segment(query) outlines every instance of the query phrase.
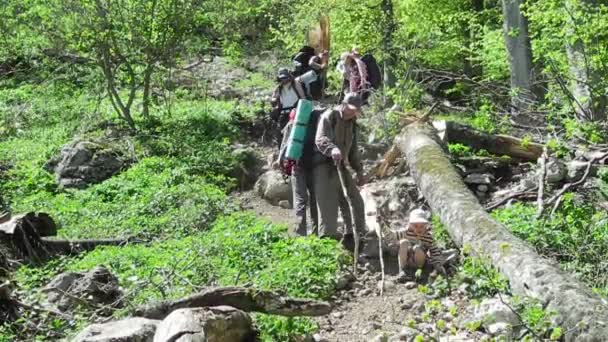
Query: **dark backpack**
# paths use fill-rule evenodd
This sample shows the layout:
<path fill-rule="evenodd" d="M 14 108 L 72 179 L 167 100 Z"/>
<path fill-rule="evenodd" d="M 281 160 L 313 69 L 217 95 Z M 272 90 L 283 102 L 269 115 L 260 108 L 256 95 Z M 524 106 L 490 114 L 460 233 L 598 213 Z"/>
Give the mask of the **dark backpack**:
<path fill-rule="evenodd" d="M 382 74 L 380 69 L 375 58 L 370 54 L 366 54 L 360 59 L 365 63 L 367 70 L 367 81 L 371 86 L 371 87 L 375 89 L 379 89 L 382 85 L 383 81 L 382 80 Z"/>
<path fill-rule="evenodd" d="M 283 174 L 287 176 L 291 175 L 294 167 L 296 165 L 310 170 L 313 166 L 313 157 L 316 151 L 315 141 L 316 131 L 319 119 L 326 109 L 315 109 L 311 114 L 306 134 L 304 139 L 304 143 L 302 155 L 299 160 L 290 160 L 285 157 L 288 142 L 288 138 L 284 139 L 283 143 L 280 149 L 279 158 L 280 169 Z M 287 137 L 289 136 L 294 122 L 289 122 L 285 128 L 284 135 Z"/>
<path fill-rule="evenodd" d="M 311 96 L 313 100 L 319 100 L 322 98 L 323 92 L 323 80 L 321 79 L 321 75 L 318 75 L 318 76 L 317 80 L 309 84 L 309 91 Z"/>
<path fill-rule="evenodd" d="M 307 46 L 303 46 L 299 51 L 292 59 L 295 66 L 294 73 L 293 71 L 294 76 L 298 76 L 303 74 L 309 70 L 310 70 L 309 62 L 312 57 L 315 56 L 315 52 L 314 48 Z"/>

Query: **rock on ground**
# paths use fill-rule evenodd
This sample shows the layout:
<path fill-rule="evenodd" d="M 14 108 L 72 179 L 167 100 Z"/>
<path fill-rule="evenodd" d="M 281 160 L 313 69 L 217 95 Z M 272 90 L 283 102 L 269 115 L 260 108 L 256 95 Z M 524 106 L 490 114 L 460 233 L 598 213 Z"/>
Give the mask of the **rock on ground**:
<path fill-rule="evenodd" d="M 240 145 L 236 145 L 231 153 L 238 159 L 238 163 L 233 170 L 231 174 L 238 182 L 241 191 L 251 189 L 254 185 L 259 176 L 263 173 L 263 169 L 265 163 L 253 147 Z"/>
<path fill-rule="evenodd" d="M 561 161 L 557 159 L 549 159 L 546 164 L 546 173 L 545 178 L 547 182 L 552 184 L 561 182 L 567 175 L 567 169 L 565 164 Z"/>
<path fill-rule="evenodd" d="M 99 140 L 95 141 L 89 140 L 81 140 L 77 139 L 63 147 L 59 155 L 50 160 L 45 166 L 48 171 L 55 173 L 57 182 L 60 186 L 68 188 L 85 188 L 89 185 L 99 183 L 111 177 L 129 165 L 130 161 L 120 147 L 115 143 L 108 141 Z"/>
<path fill-rule="evenodd" d="M 567 169 L 567 178 L 570 182 L 574 182 L 580 180 L 584 175 L 588 165 L 588 162 L 583 161 L 573 160 L 566 165 Z M 590 176 L 593 176 L 597 174 L 597 167 L 592 165 L 590 168 Z"/>
<path fill-rule="evenodd" d="M 467 320 L 481 322 L 486 332 L 492 335 L 507 334 L 512 336 L 515 334 L 514 327 L 518 327 L 520 325 L 520 321 L 518 317 L 509 306 L 501 301 L 500 298 L 495 297 L 483 300 L 474 310 L 473 315 Z M 508 299 L 504 298 L 505 302 L 508 303 Z"/>
<path fill-rule="evenodd" d="M 60 310 L 65 311 L 84 303 L 88 303 L 94 306 L 99 304 L 103 305 L 120 306 L 120 300 L 122 293 L 119 287 L 117 278 L 112 274 L 103 266 L 98 266 L 89 272 L 85 273 L 66 272 L 55 277 L 42 291 L 47 293 L 47 299 L 49 303 L 55 306 Z"/>
<path fill-rule="evenodd" d="M 137 317 L 101 324 L 93 324 L 89 326 L 82 331 L 74 338 L 73 342 L 152 342 L 158 325 L 161 321 Z"/>
<path fill-rule="evenodd" d="M 254 187 L 254 191 L 261 197 L 274 205 L 278 205 L 282 201 L 286 200 L 292 203 L 292 195 L 291 182 L 289 178 L 286 181 L 281 173 L 275 170 L 270 170 L 265 173 L 259 178 Z"/>
<path fill-rule="evenodd" d="M 252 321 L 248 314 L 240 310 L 227 306 L 217 306 L 219 307 L 199 308 L 193 308 L 179 309 L 173 312 L 160 323 L 154 337 L 154 342 L 177 341 L 183 342 L 192 341 L 223 342 L 245 342 L 254 340 L 256 333 L 253 328 Z"/>

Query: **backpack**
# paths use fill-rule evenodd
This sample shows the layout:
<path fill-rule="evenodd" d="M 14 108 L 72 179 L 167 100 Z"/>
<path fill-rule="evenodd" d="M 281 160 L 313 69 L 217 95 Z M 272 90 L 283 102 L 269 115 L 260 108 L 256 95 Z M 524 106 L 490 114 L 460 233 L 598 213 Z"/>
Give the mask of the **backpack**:
<path fill-rule="evenodd" d="M 315 81 L 309 84 L 309 91 L 311 96 L 313 100 L 319 100 L 322 98 L 323 94 L 323 81 L 320 76 Z"/>
<path fill-rule="evenodd" d="M 379 67 L 375 58 L 370 54 L 366 54 L 360 59 L 365 63 L 367 70 L 367 80 L 373 89 L 378 89 L 381 87 L 383 82 L 382 77 L 382 73 Z"/>
<path fill-rule="evenodd" d="M 316 150 L 315 141 L 316 131 L 319 119 L 325 110 L 326 109 L 314 109 L 311 114 L 304 140 L 304 144 L 302 156 L 299 160 L 291 160 L 286 157 L 286 151 L 289 139 L 285 138 L 281 147 L 279 154 L 279 163 L 281 172 L 288 177 L 292 174 L 294 166 L 298 165 L 311 168 L 313 156 Z M 286 125 L 283 133 L 285 137 L 290 135 L 294 122 L 295 110 L 290 117 L 290 122 Z"/>
<path fill-rule="evenodd" d="M 315 49 L 309 46 L 303 46 L 299 51 L 292 59 L 295 67 L 294 72 L 293 71 L 294 76 L 298 76 L 303 74 L 309 70 L 310 70 L 309 62 L 312 57 L 315 56 Z"/>

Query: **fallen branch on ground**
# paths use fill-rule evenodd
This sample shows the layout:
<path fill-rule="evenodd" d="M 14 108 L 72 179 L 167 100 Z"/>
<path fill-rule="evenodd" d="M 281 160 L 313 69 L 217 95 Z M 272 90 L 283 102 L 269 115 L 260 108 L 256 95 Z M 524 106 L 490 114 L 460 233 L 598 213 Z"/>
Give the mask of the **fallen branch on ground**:
<path fill-rule="evenodd" d="M 471 147 L 478 150 L 484 149 L 493 154 L 500 156 L 505 155 L 526 161 L 531 161 L 536 162 L 543 152 L 544 145 L 532 142 L 527 142 L 521 139 L 507 135 L 494 135 L 479 131 L 472 127 L 455 122 L 449 121 L 436 121 L 432 123 L 440 133 L 444 141 L 451 143 L 460 143 Z"/>
<path fill-rule="evenodd" d="M 163 319 L 173 311 L 182 308 L 206 307 L 226 305 L 248 312 L 257 312 L 291 317 L 302 316 L 322 316 L 330 313 L 332 308 L 329 303 L 322 301 L 284 297 L 275 292 L 249 288 L 235 287 L 225 287 L 206 290 L 189 297 L 173 301 L 167 301 L 142 307 L 135 310 L 134 316 L 143 317 L 153 319 Z"/>
<path fill-rule="evenodd" d="M 578 181 L 565 184 L 559 192 L 549 199 L 546 203 L 547 205 L 551 204 L 555 202 L 551 214 L 552 215 L 556 212 L 560 205 L 564 194 L 571 189 L 575 188 L 585 183 L 587 179 L 591 173 L 591 169 L 594 163 L 607 157 L 608 157 L 608 152 L 603 154 L 595 156 L 595 157 L 588 161 L 584 175 Z M 542 212 L 538 215 L 540 216 L 544 213 Z"/>
<path fill-rule="evenodd" d="M 546 169 L 547 151 L 546 147 L 545 147 L 541 156 L 539 160 L 540 171 L 538 183 L 537 209 L 537 217 L 541 216 L 544 209 L 544 187 L 546 175 Z"/>
<path fill-rule="evenodd" d="M 528 191 L 516 192 L 509 195 L 497 201 L 486 206 L 486 211 L 490 211 L 498 207 L 503 205 L 509 201 L 509 200 L 517 198 L 528 198 L 532 199 L 536 197 L 537 193 L 536 192 L 537 188 L 535 188 Z"/>
<path fill-rule="evenodd" d="M 6 247 L 8 253 L 23 261 L 36 263 L 45 261 L 56 255 L 68 255 L 90 250 L 102 245 L 122 245 L 128 243 L 137 243 L 142 241 L 130 238 L 122 239 L 101 239 L 79 240 L 74 241 L 51 238 L 48 237 L 56 234 L 56 226 L 52 219 L 47 215 L 43 213 L 26 213 L 28 214 L 14 216 L 8 221 L 0 224 L 0 244 Z"/>

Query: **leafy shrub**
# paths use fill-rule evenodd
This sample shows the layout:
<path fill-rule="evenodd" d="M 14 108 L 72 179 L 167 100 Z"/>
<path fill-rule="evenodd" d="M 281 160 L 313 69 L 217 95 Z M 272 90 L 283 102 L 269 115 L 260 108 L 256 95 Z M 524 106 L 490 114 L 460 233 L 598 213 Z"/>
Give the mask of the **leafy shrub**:
<path fill-rule="evenodd" d="M 510 286 L 508 280 L 495 269 L 487 258 L 481 255 L 472 255 L 470 247 L 465 246 L 463 253 L 465 256 L 462 268 L 463 281 L 469 283 L 467 290 L 473 298 L 480 298 L 491 297 L 497 294 L 502 293 L 502 294 L 510 292 Z"/>
<path fill-rule="evenodd" d="M 186 169 L 174 160 L 151 157 L 142 160 L 130 169 L 102 183 L 92 186 L 85 190 L 74 190 L 56 194 L 44 191 L 22 198 L 12 206 L 15 212 L 38 211 L 44 208 L 61 226 L 60 235 L 71 238 L 113 237 L 151 234 L 156 237 L 168 236 L 177 237 L 205 228 L 211 224 L 219 214 L 226 212 L 225 194 L 221 189 L 201 178 L 189 175 Z"/>
<path fill-rule="evenodd" d="M 235 213 L 218 219 L 211 230 L 180 239 L 175 239 L 149 244 L 132 244 L 124 246 L 101 247 L 76 259 L 66 260 L 41 268 L 21 268 L 17 273 L 17 281 L 29 289 L 42 285 L 61 269 L 73 271 L 87 271 L 100 264 L 106 265 L 118 278 L 127 295 L 127 307 L 116 314 L 122 315 L 135 306 L 148 302 L 183 297 L 209 285 L 229 286 L 246 284 L 264 289 L 279 290 L 293 297 L 327 299 L 334 290 L 336 272 L 350 261 L 337 242 L 314 237 L 290 239 L 286 235 L 287 227 L 272 224 L 249 213 Z M 256 321 L 261 328 L 264 341 L 286 340 L 290 337 L 315 330 L 315 324 L 308 319 L 290 319 L 266 315 L 256 315 Z"/>
<path fill-rule="evenodd" d="M 600 143 L 606 140 L 605 133 L 601 131 L 604 129 L 597 123 L 593 122 L 582 122 L 574 119 L 568 118 L 564 118 L 562 122 L 566 131 L 566 137 L 570 139 L 579 138 L 592 143 Z"/>
<path fill-rule="evenodd" d="M 565 269 L 572 271 L 582 279 L 600 290 L 605 289 L 608 282 L 606 275 L 608 267 L 605 262 L 608 251 L 608 217 L 605 212 L 597 211 L 592 205 L 577 202 L 572 194 L 565 194 L 562 206 L 553 216 L 543 219 L 536 219 L 536 209 L 532 205 L 516 204 L 510 207 L 494 211 L 493 216 L 507 226 L 517 236 L 529 242 L 542 254 L 556 258 Z"/>
<path fill-rule="evenodd" d="M 458 143 L 449 143 L 448 145 L 448 149 L 450 154 L 455 157 L 463 157 L 470 156 L 474 153 L 472 153 L 472 149 L 468 146 Z"/>

